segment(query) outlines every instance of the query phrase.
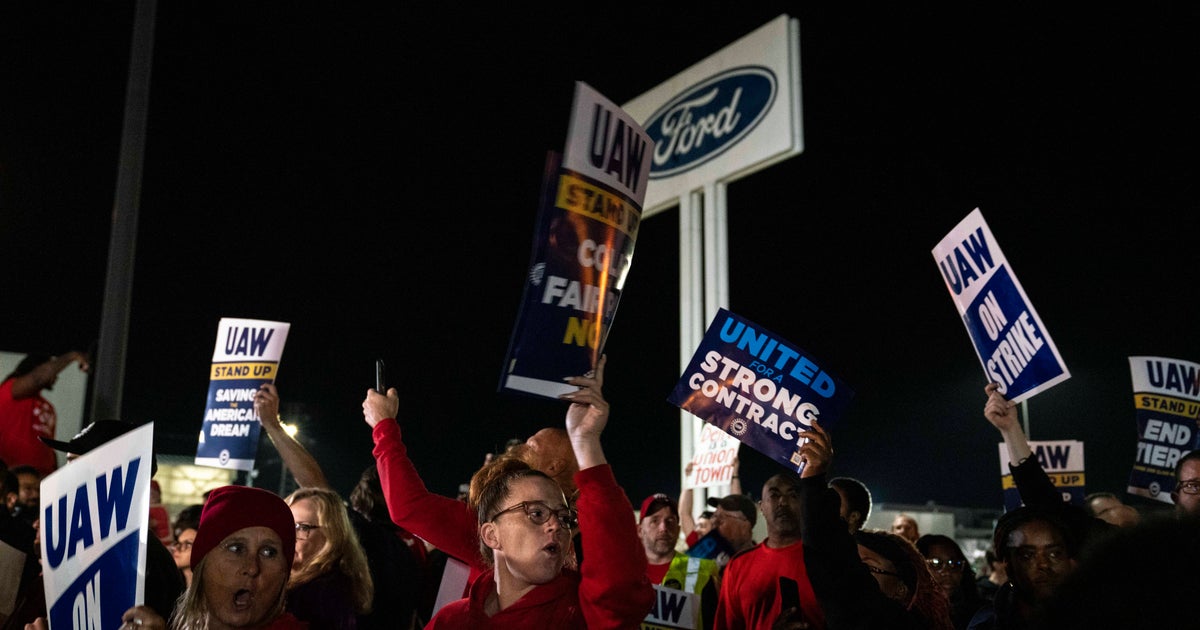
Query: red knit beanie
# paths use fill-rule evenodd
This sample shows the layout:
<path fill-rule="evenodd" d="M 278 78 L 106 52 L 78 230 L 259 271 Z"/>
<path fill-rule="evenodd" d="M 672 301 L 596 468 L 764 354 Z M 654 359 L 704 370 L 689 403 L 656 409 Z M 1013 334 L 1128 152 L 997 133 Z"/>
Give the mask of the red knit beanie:
<path fill-rule="evenodd" d="M 253 487 L 230 485 L 211 490 L 202 510 L 192 549 L 191 562 L 193 567 L 198 566 L 203 557 L 230 535 L 244 528 L 263 526 L 273 529 L 281 539 L 282 551 L 290 570 L 295 554 L 295 522 L 290 508 L 282 498 L 269 491 Z"/>

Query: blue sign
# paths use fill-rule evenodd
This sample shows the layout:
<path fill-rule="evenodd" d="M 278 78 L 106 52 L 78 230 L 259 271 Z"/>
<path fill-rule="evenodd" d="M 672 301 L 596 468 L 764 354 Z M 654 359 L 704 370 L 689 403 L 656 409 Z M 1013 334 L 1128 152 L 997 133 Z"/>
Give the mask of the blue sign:
<path fill-rule="evenodd" d="M 852 390 L 825 369 L 819 360 L 783 338 L 725 309 L 720 309 L 668 401 L 713 425 L 788 468 L 798 472 L 803 468 L 799 450 L 804 443 L 799 433 L 808 429 L 815 418 L 828 430 L 844 412 L 853 396 Z"/>

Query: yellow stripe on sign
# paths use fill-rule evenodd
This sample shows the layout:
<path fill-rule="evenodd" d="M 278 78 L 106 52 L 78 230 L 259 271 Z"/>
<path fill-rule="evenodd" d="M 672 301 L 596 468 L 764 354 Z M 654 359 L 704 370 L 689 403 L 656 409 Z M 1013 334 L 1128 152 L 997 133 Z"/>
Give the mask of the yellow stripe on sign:
<path fill-rule="evenodd" d="M 1143 393 L 1135 393 L 1135 408 L 1139 410 L 1147 410 L 1194 419 L 1200 419 L 1200 401 L 1191 400 L 1169 396 Z"/>
<path fill-rule="evenodd" d="M 602 222 L 630 236 L 635 235 L 640 223 L 640 212 L 637 207 L 627 202 L 624 197 L 617 195 L 570 174 L 562 174 L 560 178 L 555 205 L 567 211 L 577 213 Z"/>
<path fill-rule="evenodd" d="M 1051 473 L 1049 476 L 1053 484 L 1058 488 L 1081 487 L 1085 486 L 1085 474 L 1082 472 L 1068 472 L 1066 473 Z"/>
<path fill-rule="evenodd" d="M 210 380 L 260 379 L 274 379 L 277 364 L 261 362 L 245 363 L 219 363 L 211 365 Z"/>

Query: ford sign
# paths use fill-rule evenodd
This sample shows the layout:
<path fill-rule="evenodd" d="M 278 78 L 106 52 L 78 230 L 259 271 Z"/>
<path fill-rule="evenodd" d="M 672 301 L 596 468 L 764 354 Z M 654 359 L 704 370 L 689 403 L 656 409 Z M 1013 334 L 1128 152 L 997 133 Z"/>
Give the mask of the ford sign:
<path fill-rule="evenodd" d="M 756 127 L 770 109 L 776 97 L 777 83 L 774 74 L 767 68 L 760 66 L 743 66 L 724 71 L 684 91 L 653 114 L 643 126 L 655 144 L 649 179 L 658 179 L 672 176 L 698 166 L 718 156 L 734 145 Z"/>

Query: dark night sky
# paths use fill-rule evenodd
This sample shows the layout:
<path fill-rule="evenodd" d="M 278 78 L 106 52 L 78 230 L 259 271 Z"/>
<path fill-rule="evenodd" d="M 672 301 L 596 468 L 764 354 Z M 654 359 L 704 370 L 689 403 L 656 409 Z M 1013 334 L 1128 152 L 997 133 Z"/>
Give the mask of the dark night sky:
<path fill-rule="evenodd" d="M 984 376 L 929 251 L 966 213 L 979 206 L 1072 373 L 1071 379 L 1030 400 L 1033 439 L 1085 441 L 1089 490 L 1123 490 L 1133 459 L 1136 429 L 1127 356 L 1145 354 L 1200 361 L 1192 309 L 1200 276 L 1196 251 L 1197 19 L 1193 7 L 1173 6 L 1151 12 L 988 9 L 826 8 L 765 3 L 656 3 L 599 15 L 600 3 L 562 3 L 510 12 L 451 3 L 371 9 L 347 3 L 215 3 L 159 5 L 122 416 L 156 423 L 160 451 L 191 455 L 205 404 L 207 373 L 219 318 L 242 317 L 292 322 L 278 382 L 285 403 L 300 403 L 309 416 L 301 435 L 346 493 L 370 458 L 371 441 L 359 407 L 380 355 L 403 392 L 403 425 L 414 459 L 433 490 L 451 495 L 491 449 L 562 420 L 563 404 L 496 393 L 498 378 L 521 295 L 545 153 L 563 146 L 574 82 L 582 79 L 619 104 L 628 101 L 783 12 L 800 18 L 805 152 L 729 186 L 731 309 L 807 349 L 858 393 L 835 429 L 836 471 L 866 480 L 880 502 L 1000 506 L 996 432 L 982 419 Z M 0 348 L 23 353 L 85 347 L 99 335 L 132 6 L 113 2 L 54 8 L 25 3 L 0 9 L 0 297 Z M 607 394 L 614 407 L 605 447 L 633 503 L 652 491 L 678 492 L 678 411 L 665 400 L 679 375 L 676 210 L 645 221 L 608 347 Z M 755 493 L 770 465 L 747 453 L 747 488 Z"/>

